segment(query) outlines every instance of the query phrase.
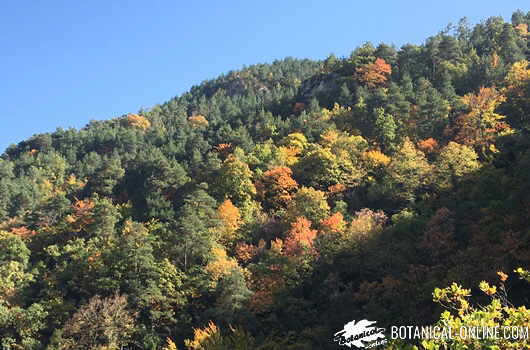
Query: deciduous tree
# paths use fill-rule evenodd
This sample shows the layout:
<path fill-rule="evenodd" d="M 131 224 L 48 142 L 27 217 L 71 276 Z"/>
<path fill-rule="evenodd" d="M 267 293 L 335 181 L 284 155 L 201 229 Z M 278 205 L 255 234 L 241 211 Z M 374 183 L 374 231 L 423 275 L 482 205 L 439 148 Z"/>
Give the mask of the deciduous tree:
<path fill-rule="evenodd" d="M 356 69 L 356 77 L 360 82 L 365 84 L 370 87 L 374 87 L 385 84 L 388 78 L 392 71 L 391 67 L 385 60 L 381 58 L 376 58 L 375 62 L 367 64 Z"/>

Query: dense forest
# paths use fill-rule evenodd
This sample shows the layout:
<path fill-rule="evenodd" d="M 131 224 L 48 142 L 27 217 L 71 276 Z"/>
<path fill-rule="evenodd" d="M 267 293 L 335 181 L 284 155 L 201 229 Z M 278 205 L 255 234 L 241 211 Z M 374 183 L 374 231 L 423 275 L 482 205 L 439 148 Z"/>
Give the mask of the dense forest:
<path fill-rule="evenodd" d="M 418 45 L 407 44 L 398 49 L 390 45 L 365 43 L 346 57 L 331 56 L 321 61 L 288 58 L 268 64 L 257 64 L 222 75 L 160 105 L 109 120 L 93 121 L 84 127 L 36 135 L 6 149 L 0 158 L 0 346 L 1 350 L 128 349 L 338 349 L 332 337 L 350 320 L 375 319 L 380 327 L 394 325 L 465 324 L 530 325 L 529 304 L 530 218 L 530 13 L 516 11 L 509 22 L 495 16 L 471 27 L 464 19 Z M 388 342 L 390 349 L 488 349 L 527 348 L 530 341 L 455 339 L 450 341 Z"/>

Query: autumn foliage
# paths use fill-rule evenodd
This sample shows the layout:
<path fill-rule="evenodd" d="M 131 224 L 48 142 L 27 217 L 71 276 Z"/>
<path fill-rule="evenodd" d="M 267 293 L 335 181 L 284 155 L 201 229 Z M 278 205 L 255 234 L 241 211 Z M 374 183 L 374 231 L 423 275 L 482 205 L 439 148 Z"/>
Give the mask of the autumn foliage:
<path fill-rule="evenodd" d="M 127 117 L 128 124 L 144 131 L 150 128 L 152 126 L 151 125 L 150 121 L 146 118 L 142 116 L 135 114 L 130 114 Z"/>
<path fill-rule="evenodd" d="M 216 152 L 218 152 L 222 159 L 225 159 L 230 154 L 233 152 L 233 147 L 231 143 L 222 143 L 220 144 L 219 144 L 214 148 Z"/>
<path fill-rule="evenodd" d="M 467 145 L 486 146 L 492 144 L 496 136 L 510 133 L 511 129 L 509 125 L 502 120 L 506 117 L 495 112 L 497 107 L 507 99 L 499 90 L 494 87 L 481 87 L 477 94 L 466 94 L 462 99 L 463 103 L 469 108 L 469 112 L 459 117 L 456 122 L 458 130 L 455 139 L 458 142 Z"/>
<path fill-rule="evenodd" d="M 365 65 L 356 69 L 356 76 L 359 82 L 366 84 L 369 87 L 375 87 L 386 83 L 391 72 L 391 67 L 385 60 L 381 58 L 377 58 L 374 63 L 368 64 Z"/>
<path fill-rule="evenodd" d="M 378 150 L 372 150 L 365 152 L 363 155 L 365 159 L 368 163 L 370 167 L 386 166 L 390 163 L 391 159 L 391 158 L 380 151 Z"/>
<path fill-rule="evenodd" d="M 238 262 L 233 258 L 229 257 L 226 252 L 223 248 L 212 248 L 212 261 L 208 263 L 206 267 L 206 271 L 210 273 L 215 284 L 218 279 L 227 274 L 233 269 L 239 268 Z"/>
<path fill-rule="evenodd" d="M 317 230 L 311 229 L 312 222 L 304 217 L 299 217 L 291 224 L 291 228 L 288 233 L 288 235 L 284 242 L 284 250 L 287 255 L 298 255 L 303 253 L 305 249 L 311 250 L 313 246 L 313 242 L 317 235 Z"/>
<path fill-rule="evenodd" d="M 342 184 L 338 183 L 340 184 L 335 184 L 328 187 L 328 192 L 331 194 L 336 194 L 344 192 L 347 188 L 344 184 Z"/>
<path fill-rule="evenodd" d="M 431 153 L 436 151 L 437 150 L 439 146 L 437 141 L 433 138 L 426 138 L 428 139 L 420 140 L 418 143 L 418 148 L 425 153 Z"/>
<path fill-rule="evenodd" d="M 259 252 L 259 248 L 251 244 L 245 243 L 246 242 L 241 242 L 236 245 L 235 250 L 235 255 L 238 259 L 239 261 L 243 263 L 247 263 L 251 261 L 258 253 Z"/>
<path fill-rule="evenodd" d="M 285 284 L 285 280 L 275 271 L 268 271 L 267 274 L 255 278 L 253 285 L 254 292 L 252 298 L 250 302 L 250 307 L 252 311 L 256 313 L 260 313 L 264 312 L 268 310 L 273 306 L 274 302 L 274 298 L 275 294 L 283 288 Z"/>
<path fill-rule="evenodd" d="M 530 80 L 530 64 L 527 60 L 523 60 L 514 63 L 510 68 L 506 76 L 507 91 L 515 93 L 517 96 L 521 97 L 525 94 L 525 90 Z"/>
<path fill-rule="evenodd" d="M 210 123 L 208 121 L 203 115 L 197 114 L 198 115 L 193 115 L 188 118 L 188 121 L 190 125 L 194 127 L 199 127 L 206 126 Z"/>
<path fill-rule="evenodd" d="M 15 227 L 11 228 L 11 233 L 21 237 L 26 237 L 37 234 L 35 230 L 31 230 L 26 227 L 22 226 L 18 227 Z"/>
<path fill-rule="evenodd" d="M 336 233 L 341 232 L 345 229 L 346 225 L 346 223 L 343 216 L 340 212 L 337 212 L 326 218 L 321 221 L 322 232 L 331 232 Z"/>
<path fill-rule="evenodd" d="M 233 242 L 236 237 L 236 232 L 240 226 L 242 222 L 240 213 L 238 208 L 234 206 L 230 199 L 226 199 L 218 208 L 218 214 L 222 224 L 222 227 L 220 228 L 221 234 L 221 242 L 226 243 Z"/>
<path fill-rule="evenodd" d="M 292 170 L 288 167 L 276 167 L 265 172 L 261 178 L 256 184 L 256 187 L 258 195 L 263 201 L 274 208 L 285 207 L 292 198 L 294 193 L 298 190 L 298 184 L 292 177 Z"/>
<path fill-rule="evenodd" d="M 293 106 L 293 112 L 295 113 L 299 113 L 305 109 L 305 103 L 301 102 L 296 102 Z"/>
<path fill-rule="evenodd" d="M 465 20 L 428 38 L 423 44 L 401 46 L 365 43 L 346 56 L 317 61 L 291 58 L 250 66 L 206 81 L 177 97 L 134 114 L 89 123 L 86 127 L 39 134 L 6 148 L 0 156 L 0 346 L 1 350 L 148 349 L 176 350 L 319 349 L 338 348 L 331 338 L 347 321 L 367 319 L 388 330 L 390 325 L 501 325 L 530 325 L 528 289 L 530 258 L 530 92 L 529 13 L 517 11 L 509 24 L 496 16 L 468 29 Z M 529 342 L 505 342 L 493 339 L 413 342 L 388 339 L 388 349 L 526 349 Z M 484 291 L 475 304 L 469 291 L 456 283 Z M 450 308 L 437 321 L 440 309 L 432 300 Z"/>
<path fill-rule="evenodd" d="M 195 328 L 193 334 L 193 339 L 186 339 L 185 342 L 186 348 L 190 350 L 200 350 L 205 349 L 208 343 L 213 341 L 220 336 L 220 331 L 218 327 L 214 323 L 210 321 L 205 327 L 201 328 Z"/>
<path fill-rule="evenodd" d="M 72 229 L 76 231 L 80 231 L 84 229 L 89 225 L 94 222 L 95 218 L 93 216 L 92 210 L 94 209 L 95 203 L 88 199 L 83 200 L 77 200 L 72 206 L 72 214 L 68 215 L 65 220 L 71 225 Z"/>
<path fill-rule="evenodd" d="M 424 236 L 419 245 L 422 249 L 426 250 L 426 254 L 431 261 L 439 262 L 444 257 L 448 256 L 452 250 L 456 248 L 457 243 L 455 237 L 455 231 L 453 213 L 445 207 L 437 210 L 436 212 L 427 224 Z"/>

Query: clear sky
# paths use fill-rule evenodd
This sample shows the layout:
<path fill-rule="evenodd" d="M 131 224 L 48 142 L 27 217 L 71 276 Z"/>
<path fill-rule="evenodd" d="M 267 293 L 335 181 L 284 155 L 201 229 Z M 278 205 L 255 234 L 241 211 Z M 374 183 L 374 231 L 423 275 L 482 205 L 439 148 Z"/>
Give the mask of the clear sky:
<path fill-rule="evenodd" d="M 529 0 L 434 1 L 404 0 L 385 1 L 285 0 L 254 1 L 250 0 L 187 1 L 183 0 L 99 0 L 83 1 L 61 0 L 2 0 L 0 6 L 0 153 L 10 144 L 19 142 L 37 133 L 53 131 L 58 127 L 81 127 L 92 119 L 106 119 L 152 106 L 184 92 L 194 85 L 228 71 L 255 63 L 269 62 L 286 56 L 321 59 L 332 53 L 344 57 L 365 41 L 393 43 L 398 46 L 408 42 L 417 44 L 465 15 L 473 24 L 490 16 L 502 16 L 508 20 L 515 9 L 530 10 Z"/>

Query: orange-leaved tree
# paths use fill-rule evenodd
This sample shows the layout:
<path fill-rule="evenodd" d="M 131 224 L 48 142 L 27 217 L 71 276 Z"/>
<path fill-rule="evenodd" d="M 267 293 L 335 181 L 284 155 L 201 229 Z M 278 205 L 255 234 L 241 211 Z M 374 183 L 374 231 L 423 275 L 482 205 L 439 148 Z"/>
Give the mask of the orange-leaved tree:
<path fill-rule="evenodd" d="M 298 184 L 292 177 L 292 170 L 288 167 L 276 167 L 265 172 L 260 180 L 256 183 L 256 187 L 258 195 L 264 202 L 264 207 L 268 209 L 275 208 L 285 208 L 288 202 L 292 199 L 293 195 L 298 189 Z"/>
<path fill-rule="evenodd" d="M 365 84 L 369 87 L 374 87 L 382 85 L 386 83 L 391 72 L 391 67 L 385 60 L 381 58 L 377 58 L 374 63 L 367 64 L 357 68 L 356 71 L 356 77 L 358 81 Z"/>
<path fill-rule="evenodd" d="M 311 229 L 312 222 L 304 217 L 299 217 L 291 224 L 291 228 L 286 239 L 284 243 L 284 254 L 293 256 L 302 254 L 306 250 L 313 251 L 313 242 L 317 235 L 317 230 Z"/>
<path fill-rule="evenodd" d="M 329 232 L 336 233 L 342 232 L 345 228 L 346 227 L 346 223 L 343 216 L 340 212 L 337 212 L 322 220 L 321 221 L 322 232 L 327 233 Z"/>

